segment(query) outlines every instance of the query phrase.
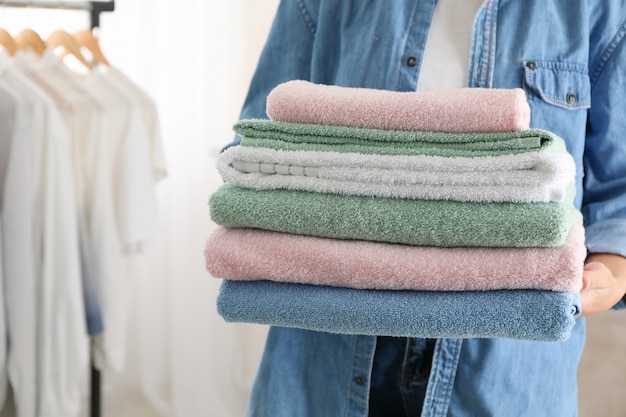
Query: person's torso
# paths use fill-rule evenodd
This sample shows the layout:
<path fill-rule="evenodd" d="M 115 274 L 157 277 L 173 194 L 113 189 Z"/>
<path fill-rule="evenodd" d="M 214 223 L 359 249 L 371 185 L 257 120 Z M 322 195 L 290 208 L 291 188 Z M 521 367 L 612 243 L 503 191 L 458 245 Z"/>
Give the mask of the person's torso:
<path fill-rule="evenodd" d="M 588 112 L 591 103 L 592 87 L 602 68 L 605 52 L 620 31 L 626 6 L 621 0 L 556 1 L 528 0 L 486 0 L 476 15 L 469 54 L 468 87 L 524 88 L 531 107 L 531 127 L 549 130 L 564 138 L 577 164 L 577 207 L 582 204 L 582 164 Z M 585 322 L 579 319 L 567 343 L 547 343 L 494 339 L 440 340 L 435 351 L 432 371 L 422 416 L 575 416 L 577 411 L 576 370 L 584 344 Z M 384 0 L 373 1 L 317 0 L 298 0 L 301 14 L 293 19 L 305 19 L 314 37 L 309 81 L 316 83 L 404 91 L 416 91 L 431 20 L 435 9 L 436 0 L 408 1 Z M 286 411 L 289 403 L 298 404 L 297 409 L 315 410 L 309 416 L 337 415 L 366 417 L 368 380 L 376 338 L 367 336 L 340 336 L 294 329 L 273 328 L 268 339 L 272 354 L 264 359 L 258 378 L 263 378 L 269 365 L 285 378 L 280 385 L 285 391 L 268 394 Z M 295 373 L 289 364 L 301 363 L 303 371 Z M 312 404 L 318 398 L 327 398 L 323 403 Z"/>

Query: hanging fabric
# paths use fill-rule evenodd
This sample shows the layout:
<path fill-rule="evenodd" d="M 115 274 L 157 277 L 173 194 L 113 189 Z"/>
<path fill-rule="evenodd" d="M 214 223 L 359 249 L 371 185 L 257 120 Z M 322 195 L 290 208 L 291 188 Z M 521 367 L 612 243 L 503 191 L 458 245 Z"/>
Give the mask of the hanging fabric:
<path fill-rule="evenodd" d="M 129 259 L 138 255 L 157 233 L 158 217 L 154 183 L 167 175 L 155 104 L 149 96 L 104 57 L 91 31 L 80 31 L 74 36 L 61 29 L 52 32 L 44 42 L 33 29 L 24 29 L 14 39 L 8 32 L 0 30 L 0 44 L 5 50 L 0 55 L 0 119 L 5 121 L 0 130 L 0 277 L 4 280 L 6 293 L 0 300 L 6 303 L 6 322 L 0 313 L 0 332 L 8 334 L 9 348 L 0 344 L 0 370 L 0 407 L 19 417 L 52 416 L 80 416 L 88 393 L 90 362 L 100 371 L 117 372 L 124 368 L 126 326 L 133 283 L 129 273 Z M 92 27 L 99 26 L 99 12 L 113 10 L 115 2 L 61 2 L 59 8 L 90 10 Z M 99 372 L 92 376 L 91 416 L 99 416 Z M 61 61 L 71 57 L 82 65 L 81 72 L 74 72 Z M 95 61 L 90 61 L 82 54 L 81 47 L 90 49 Z M 3 6 L 24 5 L 11 2 L 1 2 Z M 51 4 L 42 2 L 40 7 L 53 8 Z M 36 1 L 28 4 L 39 8 Z"/>

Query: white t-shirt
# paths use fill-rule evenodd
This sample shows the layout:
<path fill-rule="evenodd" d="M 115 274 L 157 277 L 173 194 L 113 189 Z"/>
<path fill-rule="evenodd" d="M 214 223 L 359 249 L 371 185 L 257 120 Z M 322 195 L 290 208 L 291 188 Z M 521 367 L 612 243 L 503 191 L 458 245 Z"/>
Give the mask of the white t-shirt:
<path fill-rule="evenodd" d="M 164 179 L 167 175 L 167 165 L 164 154 L 158 111 L 155 101 L 143 90 L 122 72 L 113 66 L 109 66 L 104 74 L 108 78 L 118 84 L 120 88 L 133 97 L 139 103 L 141 112 L 148 135 L 151 152 L 151 164 L 153 172 L 154 182 Z"/>
<path fill-rule="evenodd" d="M 122 90 L 113 84 L 101 73 L 94 71 L 85 77 L 75 78 L 78 82 L 100 98 L 109 117 L 106 141 L 109 146 L 108 152 L 112 175 L 112 189 L 116 210 L 117 226 L 120 235 L 117 246 L 117 260 L 118 270 L 99 280 L 98 284 L 105 327 L 105 331 L 94 338 L 93 352 L 95 364 L 99 369 L 120 372 L 124 366 L 126 331 L 128 319 L 128 308 L 132 286 L 127 272 L 127 264 L 132 250 L 153 238 L 156 232 L 156 214 L 157 206 L 150 162 L 148 136 L 142 120 L 139 105 Z"/>
<path fill-rule="evenodd" d="M 4 301 L 5 297 L 4 283 L 3 262 L 2 258 L 3 254 L 2 213 L 0 210 L 0 296 L 3 300 L 0 300 L 0 335 L 5 336 L 0 339 L 0 408 L 3 406 L 6 400 L 8 384 L 7 363 L 7 343 L 6 345 L 7 328 L 5 312 L 5 305 Z"/>
<path fill-rule="evenodd" d="M 66 118 L 69 110 L 71 92 L 52 71 L 39 71 L 30 59 L 19 55 L 13 58 L 17 68 L 39 87 L 40 94 L 45 103 L 51 103 L 45 115 L 43 135 L 37 139 L 42 150 L 40 164 L 43 169 L 40 176 L 42 182 L 38 197 L 41 202 L 41 222 L 39 235 L 41 242 L 41 274 L 36 296 L 38 301 L 37 328 L 37 354 L 39 413 L 45 415 L 80 416 L 83 397 L 88 388 L 89 356 L 89 345 L 86 329 L 84 302 L 82 290 L 79 243 L 79 218 L 77 214 L 81 199 L 77 195 L 82 189 L 77 184 L 75 173 L 76 160 L 71 155 L 77 149 L 72 146 L 71 126 L 66 125 L 63 116 L 52 101 L 56 98 L 50 93 L 61 91 L 64 99 L 57 104 L 65 111 Z"/>
<path fill-rule="evenodd" d="M 108 103 L 109 112 L 119 123 L 121 128 L 111 136 L 111 163 L 114 167 L 113 186 L 118 226 L 123 247 L 127 254 L 142 250 L 142 246 L 154 238 L 157 230 L 157 204 L 153 178 L 151 149 L 148 133 L 143 120 L 139 103 L 130 95 L 102 73 L 95 71 L 83 80 L 91 91 L 96 92 L 99 97 Z M 124 108 L 124 114 L 118 111 Z"/>
<path fill-rule="evenodd" d="M 438 0 L 426 43 L 421 70 L 419 75 L 417 90 L 422 91 L 443 90 L 467 87 L 470 50 L 471 40 L 474 18 L 484 0 Z"/>
<path fill-rule="evenodd" d="M 31 229 L 20 230 L 21 223 L 14 224 L 16 211 L 14 208 L 19 205 L 9 193 L 15 188 L 15 164 L 23 161 L 10 160 L 12 155 L 20 156 L 30 140 L 25 124 L 28 116 L 28 106 L 21 99 L 18 93 L 0 78 L 0 221 L 2 225 L 3 261 L 0 265 L 3 282 L 6 292 L 6 307 L 9 317 L 8 329 L 4 314 L 4 293 L 0 305 L 3 311 L 0 323 L 0 332 L 2 339 L 0 374 L 0 409 L 6 400 L 8 372 L 14 387 L 14 394 L 27 413 L 34 413 L 35 392 L 34 387 L 36 374 L 34 363 L 35 325 L 34 321 L 35 309 L 34 299 L 25 300 L 24 306 L 20 305 L 23 299 L 14 298 L 25 294 L 19 290 L 25 287 L 32 288 L 34 277 L 32 260 Z M 5 343 L 7 332 L 13 337 L 11 351 L 8 357 Z M 24 272 L 24 286 L 16 278 L 22 278 L 15 273 Z M 23 254 L 17 253 L 15 245 L 29 251 Z M 24 187 L 28 187 L 29 174 L 26 175 Z M 25 313 L 24 322 L 19 314 Z M 5 243 L 11 241 L 10 246 Z M 15 237 L 18 241 L 12 242 Z"/>

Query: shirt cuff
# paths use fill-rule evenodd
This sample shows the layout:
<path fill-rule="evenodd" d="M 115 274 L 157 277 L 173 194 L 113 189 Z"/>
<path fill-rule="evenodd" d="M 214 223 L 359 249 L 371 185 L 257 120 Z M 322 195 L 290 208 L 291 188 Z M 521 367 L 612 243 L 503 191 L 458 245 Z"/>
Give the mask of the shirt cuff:
<path fill-rule="evenodd" d="M 616 305 L 612 307 L 612 309 L 617 310 L 626 310 L 626 296 L 624 297 L 623 297 L 621 301 L 616 304 Z"/>
<path fill-rule="evenodd" d="M 618 219 L 613 219 L 596 223 L 586 227 L 586 245 L 589 253 L 608 253 L 620 255 L 626 257 L 626 220 Z M 626 309 L 626 296 L 624 296 L 621 301 L 616 304 L 613 309 L 618 310 L 622 310 Z"/>
<path fill-rule="evenodd" d="M 613 219 L 598 222 L 586 227 L 586 245 L 589 253 L 608 253 L 620 255 L 626 258 L 626 219 Z"/>

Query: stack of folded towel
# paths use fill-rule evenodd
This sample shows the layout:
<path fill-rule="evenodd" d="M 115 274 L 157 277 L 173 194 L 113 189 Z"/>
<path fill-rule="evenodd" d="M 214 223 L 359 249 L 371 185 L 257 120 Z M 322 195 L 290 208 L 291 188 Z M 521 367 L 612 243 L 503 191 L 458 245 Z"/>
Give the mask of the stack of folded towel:
<path fill-rule="evenodd" d="M 582 217 L 573 204 L 575 167 L 562 139 L 550 132 L 529 129 L 530 111 L 523 90 L 473 89 L 407 93 L 320 85 L 294 80 L 274 88 L 267 101 L 268 120 L 243 120 L 234 127 L 243 138 L 241 145 L 226 150 L 218 159 L 218 169 L 226 183 L 209 198 L 211 218 L 220 226 L 208 240 L 205 250 L 207 270 L 214 276 L 224 278 L 218 300 L 218 312 L 228 321 L 261 323 L 339 333 L 423 337 L 505 337 L 530 340 L 558 341 L 567 339 L 579 311 L 585 250 Z"/>

